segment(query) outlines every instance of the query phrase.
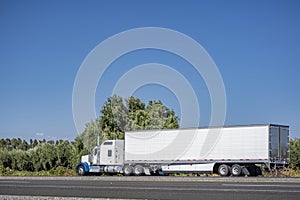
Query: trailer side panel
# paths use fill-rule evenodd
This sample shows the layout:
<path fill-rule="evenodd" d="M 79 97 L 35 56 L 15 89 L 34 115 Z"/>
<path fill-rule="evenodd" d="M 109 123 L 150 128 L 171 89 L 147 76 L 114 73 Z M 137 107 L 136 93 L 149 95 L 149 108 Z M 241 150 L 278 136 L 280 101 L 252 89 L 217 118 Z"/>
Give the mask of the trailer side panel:
<path fill-rule="evenodd" d="M 260 125 L 256 126 L 244 126 L 217 128 L 212 128 L 168 130 L 145 131 L 125 132 L 125 163 L 137 163 L 141 162 L 148 163 L 161 163 L 184 162 L 193 162 L 216 161 L 220 160 L 229 161 L 244 161 L 259 160 L 267 162 L 269 153 L 269 125 Z"/>

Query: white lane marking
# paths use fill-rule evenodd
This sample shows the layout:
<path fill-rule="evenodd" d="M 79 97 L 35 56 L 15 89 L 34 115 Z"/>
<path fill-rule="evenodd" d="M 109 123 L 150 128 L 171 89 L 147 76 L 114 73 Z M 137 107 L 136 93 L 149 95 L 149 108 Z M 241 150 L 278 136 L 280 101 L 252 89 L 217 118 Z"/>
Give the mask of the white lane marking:
<path fill-rule="evenodd" d="M 14 181 L 15 180 L 7 181 L 2 181 L 1 179 L 0 184 L 7 183 L 23 183 L 27 184 L 31 182 L 28 181 L 16 181 L 18 180 Z"/>
<path fill-rule="evenodd" d="M 21 200 L 61 200 L 59 199 L 66 200 L 74 200 L 78 199 L 83 200 L 108 200 L 108 198 L 93 198 L 75 197 L 68 197 L 50 196 L 35 196 L 17 195 L 0 195 L 0 199 L 4 199 Z M 109 198 L 109 200 L 129 200 L 127 199 L 113 198 Z M 133 198 L 132 200 L 134 200 Z"/>
<path fill-rule="evenodd" d="M 225 192 L 262 192 L 283 193 L 300 193 L 300 190 L 286 190 L 280 189 L 282 190 L 274 189 L 239 189 L 235 188 L 231 189 L 227 188 L 228 189 L 222 188 L 183 188 L 173 187 L 175 188 L 168 187 L 164 188 L 156 187 L 132 187 L 124 186 L 126 187 L 120 186 L 73 186 L 43 185 L 4 185 L 7 187 L 12 187 L 33 188 L 42 188 L 73 189 L 114 189 L 121 190 L 119 189 L 134 190 L 147 190 L 176 191 L 204 191 Z"/>
<path fill-rule="evenodd" d="M 222 184 L 222 186 L 226 186 L 239 187 L 277 187 L 292 188 L 300 188 L 300 185 L 271 185 L 263 184 L 265 185 L 259 184 L 261 185 L 253 184 Z"/>
<path fill-rule="evenodd" d="M 131 176 L 133 177 L 111 176 L 113 177 L 103 176 L 96 177 L 90 176 L 84 177 L 80 176 L 68 177 L 58 177 L 60 176 L 52 177 L 29 177 L 31 176 L 23 177 L 10 177 L 0 176 L 0 184 L 2 180 L 27 180 L 25 181 L 39 180 L 46 181 L 44 180 L 54 181 L 58 180 L 66 181 L 70 180 L 71 181 L 101 181 L 125 182 L 133 182 L 137 181 L 150 182 L 170 182 L 168 181 L 177 182 L 200 182 L 227 183 L 283 183 L 291 183 L 300 184 L 300 178 L 258 178 L 250 177 L 246 178 L 242 177 L 212 177 L 171 177 L 162 176 L 158 177 L 151 176 L 143 177 L 144 176 L 137 177 Z"/>

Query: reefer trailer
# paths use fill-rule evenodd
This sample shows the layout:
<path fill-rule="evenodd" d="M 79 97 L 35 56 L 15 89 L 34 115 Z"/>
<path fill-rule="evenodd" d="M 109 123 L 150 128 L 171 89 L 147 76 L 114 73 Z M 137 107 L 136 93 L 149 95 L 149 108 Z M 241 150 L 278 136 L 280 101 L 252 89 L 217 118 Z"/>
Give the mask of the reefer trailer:
<path fill-rule="evenodd" d="M 127 176 L 132 175 L 145 175 L 179 173 L 217 173 L 222 176 L 256 175 L 261 175 L 261 170 L 259 166 L 265 165 L 268 169 L 281 166 L 287 166 L 289 163 L 289 126 L 269 124 L 265 125 L 256 125 L 217 127 L 190 129 L 155 130 L 135 131 L 125 132 L 125 136 L 124 140 L 108 140 L 97 146 L 93 150 L 93 154 L 84 156 L 76 168 L 79 175 L 84 175 L 90 173 L 119 173 Z"/>

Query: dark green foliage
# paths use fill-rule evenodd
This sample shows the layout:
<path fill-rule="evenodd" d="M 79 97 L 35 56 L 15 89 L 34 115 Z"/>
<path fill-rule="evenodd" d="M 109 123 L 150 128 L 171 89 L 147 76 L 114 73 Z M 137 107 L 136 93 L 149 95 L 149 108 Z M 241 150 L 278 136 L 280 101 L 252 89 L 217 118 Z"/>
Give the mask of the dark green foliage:
<path fill-rule="evenodd" d="M 291 168 L 295 169 L 298 168 L 299 170 L 300 166 L 300 138 L 297 139 L 291 140 L 290 141 L 290 162 Z"/>
<path fill-rule="evenodd" d="M 166 128 L 171 129 L 180 127 L 178 123 L 179 119 L 175 114 L 175 112 L 166 107 L 161 101 L 150 101 L 147 106 L 137 98 L 131 97 L 125 100 L 125 105 L 122 98 L 115 95 L 110 98 L 106 102 L 101 111 L 101 116 L 99 120 L 101 130 L 103 130 L 103 139 L 114 139 L 117 137 L 122 140 L 125 131 L 135 130 L 156 129 L 162 129 Z"/>
<path fill-rule="evenodd" d="M 74 140 L 77 141 L 82 141 L 83 144 L 86 149 L 87 149 L 90 153 L 95 146 L 96 146 L 97 142 L 97 136 L 100 135 L 101 135 L 102 131 L 100 127 L 100 124 L 98 119 L 94 121 L 92 121 L 89 123 L 87 123 L 85 129 L 83 133 Z"/>
<path fill-rule="evenodd" d="M 88 154 L 97 143 L 97 136 L 101 135 L 101 141 L 109 139 L 123 139 L 125 131 L 132 130 L 175 128 L 179 127 L 178 123 L 179 119 L 175 115 L 174 111 L 168 108 L 160 101 L 150 101 L 147 105 L 137 98 L 131 97 L 124 101 L 121 97 L 114 95 L 107 100 L 101 110 L 101 116 L 93 121 L 87 123 L 84 132 L 72 142 L 62 140 L 52 141 L 54 140 L 47 141 L 44 139 L 41 141 L 30 139 L 28 144 L 28 142 L 19 138 L 7 139 L 0 139 L 0 174 L 7 173 L 11 170 L 37 172 L 50 172 L 47 174 L 52 175 L 55 168 L 61 174 L 65 174 L 69 168 L 74 170 L 82 155 Z"/>
<path fill-rule="evenodd" d="M 31 139 L 28 146 L 28 143 L 14 138 L 10 140 L 0 140 L 1 149 L 0 150 L 0 171 L 12 170 L 25 171 L 46 171 L 55 169 L 59 167 L 62 169 L 75 169 L 76 165 L 80 160 L 81 156 L 87 153 L 81 140 L 77 138 L 74 142 L 71 143 L 68 141 L 61 140 L 56 142 L 52 141 L 48 141 L 44 140 L 36 143 Z M 11 145 L 2 144 L 4 141 Z"/>
<path fill-rule="evenodd" d="M 103 137 L 105 140 L 108 139 L 123 139 L 124 131 L 126 129 L 127 129 L 126 125 L 128 125 L 129 117 L 128 109 L 125 106 L 121 97 L 114 95 L 114 96 L 108 99 L 105 104 L 102 108 L 101 110 L 101 114 L 102 114 L 99 120 L 100 128 L 103 132 Z"/>
<path fill-rule="evenodd" d="M 88 150 L 84 147 L 83 141 L 78 137 L 72 142 L 73 149 L 73 153 L 71 159 L 72 167 L 71 165 L 72 169 L 75 169 L 77 164 L 80 162 L 81 158 L 81 156 L 88 154 Z"/>
<path fill-rule="evenodd" d="M 3 150 L 1 150 L 0 155 L 0 159 L 1 163 L 0 165 L 1 165 L 5 168 L 13 166 L 12 165 L 12 160 L 11 155 L 9 150 L 5 149 Z"/>
<path fill-rule="evenodd" d="M 57 158 L 56 163 L 57 166 L 61 166 L 65 167 L 70 168 L 72 167 L 71 158 L 73 154 L 74 149 L 73 151 L 74 146 L 70 145 L 69 141 L 63 141 L 61 142 L 55 146 L 56 152 L 55 150 L 56 154 L 55 157 Z"/>
<path fill-rule="evenodd" d="M 30 144 L 28 144 L 26 140 L 21 140 L 20 138 L 16 139 L 17 138 L 9 139 L 10 138 L 2 139 L 4 138 L 0 139 L 0 150 L 3 149 L 11 149 L 9 150 L 15 149 L 19 149 L 25 151 L 33 147 L 34 147 L 32 143 L 33 143 L 32 139 L 30 139 Z"/>
<path fill-rule="evenodd" d="M 86 148 L 91 152 L 92 148 L 96 145 L 98 135 L 101 135 L 101 143 L 105 140 L 114 139 L 124 139 L 124 131 L 137 130 L 162 129 L 170 129 L 179 128 L 179 118 L 175 114 L 175 112 L 167 107 L 160 101 L 149 101 L 148 105 L 142 102 L 139 98 L 130 97 L 124 101 L 121 97 L 115 95 L 109 98 L 108 98 L 101 110 L 101 116 L 94 121 L 87 123 L 84 132 L 79 136 L 82 140 Z"/>

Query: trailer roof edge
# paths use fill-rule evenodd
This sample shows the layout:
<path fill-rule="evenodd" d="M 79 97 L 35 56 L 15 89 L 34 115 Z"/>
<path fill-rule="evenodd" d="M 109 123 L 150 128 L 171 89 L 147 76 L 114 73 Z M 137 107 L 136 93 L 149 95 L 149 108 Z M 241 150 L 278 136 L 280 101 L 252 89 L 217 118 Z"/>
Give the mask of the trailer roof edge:
<path fill-rule="evenodd" d="M 264 126 L 282 127 L 289 128 L 289 126 L 288 125 L 272 124 L 251 124 L 249 125 L 233 125 L 217 126 L 211 126 L 195 127 L 184 128 L 172 129 L 153 129 L 141 130 L 125 131 L 125 133 L 128 132 L 144 132 L 157 130 L 157 131 L 161 130 L 165 131 L 172 130 L 184 130 L 195 129 L 199 129 L 216 128 L 226 128 L 243 127 L 247 127 Z"/>

